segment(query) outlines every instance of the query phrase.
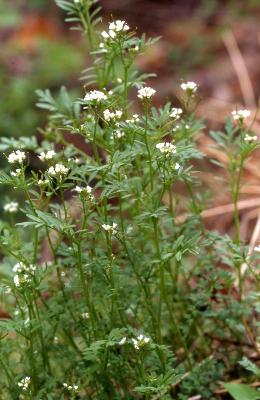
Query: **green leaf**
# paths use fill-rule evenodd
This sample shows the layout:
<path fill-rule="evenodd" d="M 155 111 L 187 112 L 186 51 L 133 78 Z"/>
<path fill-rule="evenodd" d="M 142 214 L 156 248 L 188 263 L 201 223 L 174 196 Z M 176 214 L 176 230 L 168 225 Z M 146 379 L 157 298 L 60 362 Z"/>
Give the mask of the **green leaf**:
<path fill-rule="evenodd" d="M 55 2 L 57 5 L 59 7 L 64 10 L 68 12 L 73 12 L 73 11 L 75 7 L 72 2 L 67 1 L 63 0 L 55 0 Z"/>
<path fill-rule="evenodd" d="M 228 391 L 231 396 L 236 400 L 256 400 L 260 399 L 260 392 L 258 392 L 254 389 L 249 386 L 249 385 L 233 383 L 227 383 L 223 385 Z"/>
<path fill-rule="evenodd" d="M 258 368 L 256 364 L 255 364 L 246 357 L 242 357 L 244 358 L 238 363 L 241 365 L 246 369 L 254 374 L 255 376 L 260 377 L 260 368 Z"/>

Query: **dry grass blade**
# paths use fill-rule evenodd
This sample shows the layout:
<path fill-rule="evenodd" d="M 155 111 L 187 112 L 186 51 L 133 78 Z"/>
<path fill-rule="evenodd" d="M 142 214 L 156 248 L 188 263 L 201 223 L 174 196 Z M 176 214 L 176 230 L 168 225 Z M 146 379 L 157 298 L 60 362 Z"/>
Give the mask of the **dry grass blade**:
<path fill-rule="evenodd" d="M 252 255 L 257 242 L 260 236 L 260 212 L 259 212 L 256 224 L 250 241 L 249 250 L 249 255 Z"/>
<path fill-rule="evenodd" d="M 206 210 L 201 213 L 202 218 L 205 219 L 233 212 L 234 210 L 234 205 L 230 203 L 230 204 L 219 206 Z M 238 209 L 241 210 L 260 206 L 260 198 L 257 198 L 253 199 L 248 199 L 242 200 L 238 202 Z M 188 217 L 190 215 L 187 213 L 181 215 L 176 218 L 176 223 L 179 224 L 183 223 Z"/>
<path fill-rule="evenodd" d="M 249 246 L 249 250 L 248 255 L 251 256 L 252 256 L 254 249 L 258 240 L 260 236 L 260 211 L 258 215 L 258 216 L 254 229 L 250 242 Z M 248 268 L 248 264 L 247 263 L 243 263 L 241 267 L 241 274 L 244 275 Z"/>
<path fill-rule="evenodd" d="M 223 35 L 223 40 L 229 55 L 235 71 L 237 75 L 245 103 L 247 107 L 255 107 L 255 97 L 251 81 L 244 60 L 232 31 L 230 31 Z"/>

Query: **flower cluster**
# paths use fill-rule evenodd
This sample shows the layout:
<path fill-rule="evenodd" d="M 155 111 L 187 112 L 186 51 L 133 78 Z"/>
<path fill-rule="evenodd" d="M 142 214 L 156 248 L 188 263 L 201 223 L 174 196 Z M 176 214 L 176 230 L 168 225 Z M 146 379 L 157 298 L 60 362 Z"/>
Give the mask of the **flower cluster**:
<path fill-rule="evenodd" d="M 121 20 L 117 20 L 115 21 L 110 23 L 108 32 L 104 31 L 101 34 L 105 41 L 106 40 L 111 39 L 115 39 L 118 33 L 120 33 L 128 31 L 130 29 L 128 25 L 125 21 Z"/>
<path fill-rule="evenodd" d="M 171 117 L 175 119 L 176 120 L 178 120 L 183 112 L 184 111 L 180 108 L 173 108 L 171 113 L 170 116 Z"/>
<path fill-rule="evenodd" d="M 17 162 L 21 164 L 26 158 L 26 156 L 25 152 L 18 150 L 17 150 L 13 152 L 8 156 L 8 162 L 11 164 L 13 164 Z"/>
<path fill-rule="evenodd" d="M 136 337 L 138 338 L 133 338 L 132 341 L 132 343 L 134 347 L 136 350 L 140 350 L 140 348 L 149 343 L 151 339 L 150 338 L 145 336 L 142 334 L 140 334 L 140 335 Z"/>
<path fill-rule="evenodd" d="M 106 94 L 102 92 L 97 90 L 94 90 L 87 93 L 86 94 L 84 98 L 84 101 L 87 102 L 94 102 L 99 103 L 107 100 L 107 96 Z"/>
<path fill-rule="evenodd" d="M 51 166 L 47 171 L 47 173 L 53 177 L 59 176 L 62 175 L 66 175 L 68 173 L 69 169 L 62 164 L 61 163 L 57 163 L 55 166 Z"/>
<path fill-rule="evenodd" d="M 31 382 L 31 378 L 27 376 L 17 383 L 18 387 L 22 389 L 24 391 L 28 390 L 29 386 Z"/>
<path fill-rule="evenodd" d="M 240 109 L 242 110 L 236 110 L 232 111 L 232 114 L 231 112 L 234 121 L 238 121 L 242 122 L 250 116 L 251 114 L 250 110 L 244 109 Z"/>
<path fill-rule="evenodd" d="M 84 188 L 77 186 L 76 186 L 74 190 L 78 193 L 81 194 L 79 193 L 83 193 L 85 192 L 89 194 L 93 193 L 92 192 L 92 188 L 88 185 Z"/>
<path fill-rule="evenodd" d="M 14 281 L 15 286 L 19 287 L 20 286 L 25 283 L 30 283 L 32 280 L 32 275 L 36 269 L 37 268 L 33 265 L 27 265 L 21 262 L 19 263 L 17 263 L 13 268 L 13 272 L 17 273 L 16 274 L 13 279 Z"/>
<path fill-rule="evenodd" d="M 182 83 L 180 86 L 182 90 L 188 93 L 195 93 L 197 91 L 198 87 L 198 86 L 195 82 L 189 81 L 185 83 Z"/>
<path fill-rule="evenodd" d="M 49 184 L 51 182 L 47 179 L 43 180 L 44 179 L 40 179 L 39 181 L 38 179 L 38 185 L 41 186 L 45 186 Z"/>
<path fill-rule="evenodd" d="M 105 231 L 112 234 L 112 235 L 116 235 L 117 233 L 117 225 L 118 224 L 114 223 L 111 225 L 107 224 L 103 224 L 102 227 Z"/>
<path fill-rule="evenodd" d="M 20 263 L 15 264 L 13 268 L 13 272 L 19 273 L 23 273 L 25 271 L 31 272 L 35 271 L 35 266 L 29 265 L 31 266 L 25 266 L 27 265 L 22 262 L 18 262 Z"/>
<path fill-rule="evenodd" d="M 176 146 L 169 142 L 164 142 L 156 144 L 156 148 L 167 157 L 169 157 L 171 155 L 176 153 Z"/>
<path fill-rule="evenodd" d="M 69 391 L 73 393 L 77 393 L 79 389 L 78 385 L 73 384 L 71 385 L 66 384 L 68 383 L 63 383 L 63 387 L 67 389 Z"/>
<path fill-rule="evenodd" d="M 116 110 L 115 112 L 112 112 L 108 109 L 106 109 L 103 113 L 104 119 L 109 122 L 110 121 L 117 120 L 121 118 L 123 114 L 124 113 L 120 110 Z"/>
<path fill-rule="evenodd" d="M 76 186 L 74 190 L 76 192 L 79 194 L 84 194 L 88 196 L 91 201 L 95 200 L 94 199 L 94 197 L 92 193 L 92 188 L 88 185 L 85 187 Z"/>
<path fill-rule="evenodd" d="M 21 171 L 23 171 L 19 168 L 18 167 L 15 171 L 11 171 L 11 176 L 15 177 L 19 177 L 17 176 L 21 175 Z"/>
<path fill-rule="evenodd" d="M 128 119 L 124 122 L 129 123 L 135 123 L 140 121 L 139 115 L 137 114 L 133 114 L 131 119 Z"/>
<path fill-rule="evenodd" d="M 5 212 L 14 213 L 16 213 L 18 211 L 19 205 L 17 202 L 11 202 L 6 204 L 5 204 L 3 208 Z"/>
<path fill-rule="evenodd" d="M 125 133 L 123 131 L 117 130 L 111 135 L 111 139 L 115 138 L 119 139 L 125 136 Z"/>
<path fill-rule="evenodd" d="M 110 23 L 109 26 L 109 31 L 119 32 L 124 31 L 128 31 L 130 29 L 126 22 L 123 20 L 117 20 L 115 21 Z"/>
<path fill-rule="evenodd" d="M 138 98 L 142 99 L 142 100 L 146 99 L 150 99 L 156 92 L 156 90 L 150 87 L 144 87 L 138 90 Z"/>
<path fill-rule="evenodd" d="M 246 134 L 244 138 L 245 143 L 246 142 L 250 142 L 257 141 L 258 139 L 258 137 L 256 135 L 252 136 L 253 135 Z"/>
<path fill-rule="evenodd" d="M 51 160 L 56 154 L 54 150 L 50 150 L 46 152 L 41 152 L 39 156 L 38 156 L 41 161 L 43 162 L 49 160 Z"/>

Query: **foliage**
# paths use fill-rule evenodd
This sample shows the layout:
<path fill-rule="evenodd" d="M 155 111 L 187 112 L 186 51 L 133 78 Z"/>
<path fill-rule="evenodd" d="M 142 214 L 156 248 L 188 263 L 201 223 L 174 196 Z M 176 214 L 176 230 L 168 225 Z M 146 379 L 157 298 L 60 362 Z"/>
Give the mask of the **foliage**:
<path fill-rule="evenodd" d="M 260 398 L 260 393 L 250 387 L 251 386 L 241 384 L 233 383 L 229 383 L 224 385 L 224 386 L 232 396 L 235 400 L 256 400 Z"/>
<path fill-rule="evenodd" d="M 143 83 L 152 74 L 140 74 L 135 67 L 135 57 L 156 41 L 137 36 L 124 21 L 111 21 L 108 30 L 100 32 L 96 1 L 80 0 L 56 0 L 57 4 L 68 13 L 67 20 L 88 37 L 93 65 L 82 73 L 86 88 L 94 84 L 94 88 L 78 98 L 72 97 L 64 86 L 56 97 L 48 90 L 38 90 L 38 106 L 48 112 L 48 123 L 41 133 L 43 138 L 40 145 L 35 137 L 2 138 L 0 145 L 7 163 L 0 175 L 0 183 L 21 194 L 25 200 L 20 206 L 21 222 L 14 223 L 13 213 L 17 210 L 19 204 L 8 204 L 6 221 L 0 224 L 0 242 L 2 257 L 0 268 L 2 300 L 5 318 L 0 321 L 0 361 L 3 372 L 0 377 L 0 393 L 2 399 L 115 399 L 187 399 L 194 394 L 213 399 L 217 381 L 230 372 L 221 361 L 226 342 L 234 341 L 256 347 L 255 328 L 251 314 L 256 308 L 256 295 L 245 296 L 245 281 L 249 273 L 257 291 L 258 278 L 255 265 L 257 253 L 251 254 L 240 238 L 240 224 L 237 206 L 244 163 L 258 145 L 244 123 L 245 111 L 228 120 L 225 132 L 212 132 L 218 148 L 228 154 L 231 196 L 234 205 L 235 237 L 222 236 L 205 228 L 200 214 L 207 203 L 196 167 L 203 156 L 196 147 L 196 137 L 204 127 L 203 122 L 196 120 L 194 113 L 197 102 L 197 85 L 192 82 L 182 83 L 182 109 L 176 109 L 169 103 L 160 108 L 152 107 L 152 100 L 157 92 Z M 131 98 L 140 104 L 141 115 L 133 114 Z M 229 367 L 242 357 L 239 345 Z M 189 196 L 186 204 L 178 187 Z M 183 219 L 178 219 L 180 211 L 185 212 Z M 245 275 L 242 268 L 246 262 L 248 267 Z"/>

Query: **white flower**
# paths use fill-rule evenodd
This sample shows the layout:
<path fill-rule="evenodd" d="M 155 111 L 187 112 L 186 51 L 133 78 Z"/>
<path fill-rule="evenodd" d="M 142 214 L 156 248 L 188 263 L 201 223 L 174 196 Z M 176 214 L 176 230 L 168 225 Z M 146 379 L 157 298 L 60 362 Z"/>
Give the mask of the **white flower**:
<path fill-rule="evenodd" d="M 174 168 L 175 170 L 179 170 L 180 168 L 180 164 L 178 163 L 176 163 Z"/>
<path fill-rule="evenodd" d="M 20 272 L 22 270 L 26 267 L 24 263 L 20 262 L 22 263 L 19 263 L 15 264 L 13 268 L 12 269 L 13 272 Z"/>
<path fill-rule="evenodd" d="M 13 272 L 21 273 L 26 272 L 33 273 L 36 269 L 36 267 L 35 266 L 30 264 L 31 265 L 27 265 L 22 262 L 18 262 L 20 263 L 15 264 L 12 270 L 13 270 Z"/>
<path fill-rule="evenodd" d="M 238 120 L 242 122 L 249 117 L 251 113 L 250 110 L 244 109 L 240 109 L 242 110 L 235 110 L 231 112 L 232 116 L 235 121 Z"/>
<path fill-rule="evenodd" d="M 39 181 L 38 179 L 38 184 L 39 186 L 43 186 L 47 185 L 50 181 L 47 179 L 44 180 L 40 179 Z"/>
<path fill-rule="evenodd" d="M 14 213 L 16 213 L 18 211 L 19 205 L 17 202 L 11 202 L 6 204 L 5 204 L 3 208 L 5 212 Z"/>
<path fill-rule="evenodd" d="M 82 159 L 78 158 L 68 158 L 68 162 L 71 162 L 76 164 L 80 164 L 82 161 Z"/>
<path fill-rule="evenodd" d="M 135 349 L 139 350 L 140 346 L 139 348 L 139 344 L 137 340 L 133 338 L 132 340 L 133 346 L 134 344 Z"/>
<path fill-rule="evenodd" d="M 107 224 L 103 224 L 102 227 L 104 230 L 112 234 L 113 235 L 115 235 L 117 232 L 117 225 L 118 224 L 114 223 L 111 225 Z"/>
<path fill-rule="evenodd" d="M 74 190 L 75 191 L 80 194 L 83 190 L 84 189 L 78 186 L 76 186 Z"/>
<path fill-rule="evenodd" d="M 32 282 L 32 279 L 30 275 L 26 274 L 20 274 L 22 275 L 16 274 L 13 279 L 15 286 L 18 287 L 22 285 L 23 284 L 28 284 Z"/>
<path fill-rule="evenodd" d="M 20 273 L 23 272 L 27 268 L 25 264 L 21 262 L 20 262 L 16 264 L 15 264 L 12 270 L 14 271 L 12 272 L 16 272 Z"/>
<path fill-rule="evenodd" d="M 110 23 L 109 26 L 109 31 L 121 32 L 122 31 L 128 31 L 130 29 L 126 22 L 122 20 L 117 20 L 115 21 Z"/>
<path fill-rule="evenodd" d="M 11 172 L 11 176 L 15 177 L 19 177 L 17 176 L 21 175 L 21 170 L 22 169 L 18 168 L 16 170 Z"/>
<path fill-rule="evenodd" d="M 21 163 L 25 160 L 26 157 L 25 152 L 18 150 L 17 150 L 13 152 L 8 156 L 8 161 L 11 165 L 12 164 L 16 162 Z"/>
<path fill-rule="evenodd" d="M 111 137 L 112 140 L 113 138 L 114 137 L 119 139 L 125 136 L 125 133 L 123 131 L 117 130 L 116 130 Z"/>
<path fill-rule="evenodd" d="M 79 387 L 77 386 L 79 385 L 73 385 L 75 384 L 69 385 L 67 383 L 63 383 L 63 385 L 67 390 L 75 393 L 78 392 Z"/>
<path fill-rule="evenodd" d="M 132 118 L 125 121 L 127 123 L 132 123 L 139 122 L 140 120 L 139 115 L 137 114 L 133 114 Z"/>
<path fill-rule="evenodd" d="M 30 283 L 32 280 L 32 274 L 35 272 L 36 268 L 34 265 L 27 265 L 22 262 L 18 262 L 12 269 L 16 274 L 13 279 L 15 286 L 19 287 L 20 286 L 25 283 Z"/>
<path fill-rule="evenodd" d="M 92 194 L 92 188 L 88 185 L 85 187 L 76 186 L 73 190 L 79 194 L 84 194 L 88 195 L 88 196 L 90 200 L 94 200 L 94 196 Z"/>
<path fill-rule="evenodd" d="M 260 245 L 256 246 L 255 245 L 254 250 L 255 252 L 260 253 Z"/>
<path fill-rule="evenodd" d="M 102 41 L 99 45 L 99 47 L 103 53 L 109 52 L 107 51 L 109 50 L 105 48 L 105 43 L 103 42 Z"/>
<path fill-rule="evenodd" d="M 171 155 L 176 153 L 176 148 L 172 143 L 168 142 L 164 142 L 156 144 L 156 148 L 167 157 Z"/>
<path fill-rule="evenodd" d="M 24 378 L 19 382 L 17 384 L 22 390 L 26 391 L 28 388 L 31 382 L 31 378 L 27 376 L 27 377 Z"/>
<path fill-rule="evenodd" d="M 54 177 L 57 176 L 62 175 L 66 175 L 68 173 L 69 169 L 64 166 L 63 164 L 59 163 L 54 166 L 51 166 L 47 171 L 48 174 Z"/>
<path fill-rule="evenodd" d="M 20 286 L 20 280 L 18 275 L 15 275 L 13 279 L 15 286 L 18 287 Z"/>
<path fill-rule="evenodd" d="M 145 336 L 142 334 L 141 334 L 136 338 L 140 341 L 144 341 L 142 342 L 146 343 L 150 342 L 150 338 Z"/>
<path fill-rule="evenodd" d="M 140 334 L 136 339 L 134 338 L 133 337 L 132 342 L 136 350 L 137 350 L 141 349 L 139 348 L 149 343 L 151 339 L 150 338 L 145 336 L 142 334 Z"/>
<path fill-rule="evenodd" d="M 82 313 L 81 316 L 83 319 L 89 319 L 89 313 L 85 312 L 86 313 Z"/>
<path fill-rule="evenodd" d="M 258 139 L 258 137 L 256 136 L 252 136 L 248 134 L 246 134 L 244 138 L 244 141 L 249 142 L 253 141 L 257 141 Z"/>
<path fill-rule="evenodd" d="M 116 36 L 116 32 L 112 30 L 109 30 L 108 34 L 110 38 L 114 39 Z"/>
<path fill-rule="evenodd" d="M 115 21 L 110 23 L 108 32 L 104 31 L 102 31 L 101 35 L 105 41 L 109 40 L 110 39 L 115 39 L 118 34 L 119 33 L 123 33 L 129 30 L 130 29 L 126 22 L 122 20 L 117 20 Z"/>
<path fill-rule="evenodd" d="M 181 117 L 180 116 L 183 112 L 184 111 L 180 108 L 173 108 L 171 113 L 170 116 L 171 117 L 175 119 L 176 120 L 177 120 Z"/>
<path fill-rule="evenodd" d="M 56 154 L 54 150 L 50 150 L 46 152 L 41 152 L 39 156 L 38 156 L 39 158 L 42 162 L 52 159 Z"/>
<path fill-rule="evenodd" d="M 197 91 L 198 87 L 198 86 L 195 82 L 189 81 L 185 83 L 182 83 L 180 86 L 182 90 L 186 92 L 190 92 L 195 93 Z"/>
<path fill-rule="evenodd" d="M 107 31 L 109 32 L 103 31 L 101 34 L 103 38 L 105 41 L 109 39 L 115 39 L 115 38 L 117 34 L 115 31 L 111 30 Z"/>
<path fill-rule="evenodd" d="M 127 339 L 127 337 L 123 337 L 118 343 L 118 345 L 122 346 L 123 345 L 126 343 Z"/>
<path fill-rule="evenodd" d="M 150 87 L 144 87 L 138 90 L 138 98 L 143 99 L 150 99 L 156 92 L 157 91 Z"/>
<path fill-rule="evenodd" d="M 107 100 L 107 96 L 102 92 L 97 90 L 94 90 L 87 93 L 86 94 L 84 98 L 84 101 L 87 102 L 92 102 L 90 101 L 96 102 L 98 103 L 102 101 L 106 101 Z"/>
<path fill-rule="evenodd" d="M 106 31 L 103 31 L 102 30 L 101 35 L 105 40 L 109 39 L 110 36 L 109 35 Z"/>
<path fill-rule="evenodd" d="M 108 109 L 107 109 L 103 112 L 104 118 L 107 122 L 108 121 L 120 119 L 122 117 L 123 113 L 121 110 L 117 110 L 114 112 L 112 112 Z"/>

